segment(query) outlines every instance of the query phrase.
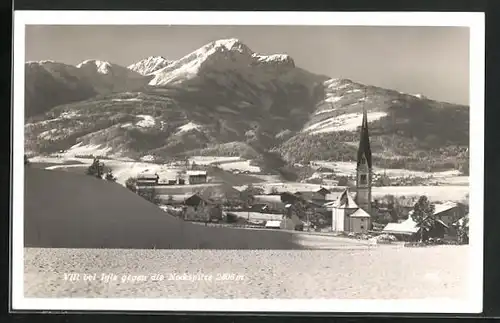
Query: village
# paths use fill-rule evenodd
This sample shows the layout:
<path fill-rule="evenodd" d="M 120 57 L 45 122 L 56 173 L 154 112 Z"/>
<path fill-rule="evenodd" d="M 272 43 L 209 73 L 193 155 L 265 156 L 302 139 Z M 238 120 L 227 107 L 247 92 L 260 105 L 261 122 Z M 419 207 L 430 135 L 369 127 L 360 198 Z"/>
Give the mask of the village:
<path fill-rule="evenodd" d="M 243 189 L 234 187 L 223 181 L 209 177 L 206 165 L 187 166 L 176 174 L 175 178 L 162 178 L 157 174 L 145 172 L 138 174 L 133 183 L 126 186 L 157 205 L 163 210 L 186 221 L 208 225 L 316 232 L 327 233 L 361 239 L 375 238 L 381 241 L 437 241 L 441 243 L 468 243 L 468 204 L 455 201 L 443 201 L 431 204 L 425 196 L 410 198 L 396 198 L 390 195 L 379 198 L 373 198 L 372 193 L 374 178 L 366 112 L 365 111 L 362 124 L 356 167 L 355 187 L 351 188 L 342 186 L 323 186 L 316 190 L 283 191 L 275 190 L 266 193 L 262 188 L 249 184 Z M 427 204 L 428 210 L 419 218 L 413 216 L 417 203 Z"/>

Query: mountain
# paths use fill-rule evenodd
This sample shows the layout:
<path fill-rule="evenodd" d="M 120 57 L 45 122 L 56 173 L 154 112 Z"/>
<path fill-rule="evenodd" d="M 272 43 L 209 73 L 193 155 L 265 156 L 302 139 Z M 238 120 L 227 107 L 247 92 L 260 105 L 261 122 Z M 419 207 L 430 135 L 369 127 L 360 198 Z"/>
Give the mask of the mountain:
<path fill-rule="evenodd" d="M 171 62 L 163 57 L 159 56 L 151 56 L 136 63 L 129 65 L 127 68 L 138 73 L 142 75 L 148 75 L 152 73 L 169 65 Z"/>
<path fill-rule="evenodd" d="M 357 83 L 346 79 L 335 79 L 311 73 L 296 66 L 294 60 L 287 54 L 262 55 L 254 52 L 237 39 L 224 39 L 212 42 L 178 60 L 170 62 L 152 57 L 129 66 L 130 75 L 117 68 L 120 72 L 110 73 L 115 65 L 92 62 L 89 74 L 97 77 L 95 82 L 89 77 L 82 79 L 93 85 L 93 89 L 105 89 L 101 94 L 83 101 L 62 104 L 45 113 L 29 119 L 25 127 L 26 149 L 35 153 L 43 153 L 70 149 L 73 145 L 104 148 L 109 155 L 137 158 L 147 155 L 152 155 L 162 158 L 180 158 L 190 155 L 241 156 L 279 168 L 286 162 L 306 162 L 317 159 L 326 160 L 348 160 L 354 158 L 363 107 L 367 108 L 374 162 L 391 167 L 421 169 L 430 167 L 434 169 L 455 168 L 468 159 L 469 107 L 439 102 L 424 97 Z M 101 84 L 114 84 L 123 79 L 147 81 L 148 85 L 136 90 L 119 91 L 119 86 L 111 90 Z M 119 77 L 114 81 L 98 76 L 110 74 Z"/>
<path fill-rule="evenodd" d="M 41 114 L 54 107 L 59 105 L 88 99 L 94 97 L 99 94 L 103 94 L 141 89 L 149 82 L 150 77 L 146 77 L 119 65 L 97 60 L 87 60 L 76 66 L 50 61 L 27 62 L 25 65 L 25 114 L 27 118 Z"/>

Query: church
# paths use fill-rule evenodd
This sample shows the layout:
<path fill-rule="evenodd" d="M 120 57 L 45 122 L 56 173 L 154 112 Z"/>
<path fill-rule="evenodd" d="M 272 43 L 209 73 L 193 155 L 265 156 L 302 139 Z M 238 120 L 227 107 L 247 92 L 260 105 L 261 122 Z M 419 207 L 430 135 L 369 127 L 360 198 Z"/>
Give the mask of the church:
<path fill-rule="evenodd" d="M 356 180 L 356 194 L 354 200 L 348 188 L 342 193 L 334 204 L 332 210 L 332 231 L 339 232 L 352 232 L 356 233 L 365 232 L 371 228 L 371 218 L 372 180 L 372 156 L 369 139 L 367 115 L 366 110 L 363 108 L 363 116 L 360 135 L 360 140 L 357 155 Z"/>

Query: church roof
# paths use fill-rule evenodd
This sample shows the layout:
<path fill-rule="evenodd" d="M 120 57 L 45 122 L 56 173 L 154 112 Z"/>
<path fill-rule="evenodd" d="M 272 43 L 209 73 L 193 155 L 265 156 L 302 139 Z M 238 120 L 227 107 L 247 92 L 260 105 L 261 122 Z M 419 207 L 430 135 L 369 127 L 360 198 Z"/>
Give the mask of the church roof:
<path fill-rule="evenodd" d="M 367 212 L 360 208 L 350 215 L 350 217 L 359 218 L 370 218 L 370 216 Z"/>
<path fill-rule="evenodd" d="M 357 156 L 357 166 L 359 166 L 361 162 L 363 155 L 366 159 L 367 164 L 369 168 L 372 168 L 372 156 L 370 144 L 369 139 L 369 135 L 366 109 L 363 108 L 363 116 L 360 135 L 360 139 L 358 151 Z"/>
<path fill-rule="evenodd" d="M 354 200 L 348 190 L 347 188 L 339 197 L 336 202 L 334 206 L 335 208 L 346 209 L 355 209 L 359 208 L 359 207 Z"/>

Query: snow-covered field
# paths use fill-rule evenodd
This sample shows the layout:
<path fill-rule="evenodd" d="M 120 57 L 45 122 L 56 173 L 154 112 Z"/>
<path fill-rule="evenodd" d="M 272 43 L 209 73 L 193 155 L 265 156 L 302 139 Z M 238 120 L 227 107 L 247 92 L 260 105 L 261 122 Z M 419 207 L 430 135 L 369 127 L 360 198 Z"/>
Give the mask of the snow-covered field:
<path fill-rule="evenodd" d="M 469 248 L 465 246 L 438 246 L 430 248 L 404 248 L 393 246 L 366 247 L 346 244 L 338 239 L 328 239 L 335 250 L 140 250 L 114 249 L 68 249 L 24 248 L 24 297 L 91 297 L 176 298 L 267 298 L 296 299 L 300 298 L 347 299 L 416 299 L 431 298 L 462 300 L 468 296 L 469 277 L 468 272 Z M 64 273 L 84 273 L 97 275 L 96 281 L 64 281 Z M 210 281 L 170 279 L 170 274 L 185 274 L 201 274 L 212 277 Z M 116 274 L 117 280 L 105 281 L 100 279 L 103 273 Z M 144 275 L 148 279 L 133 282 L 126 280 L 127 275 L 135 276 Z M 165 280 L 155 281 L 149 279 L 153 273 L 165 275 Z M 225 273 L 235 274 L 232 280 L 215 280 Z M 320 244 L 327 240 L 316 237 L 311 243 Z"/>
<path fill-rule="evenodd" d="M 65 152 L 63 154 L 64 157 L 72 157 L 80 155 L 86 155 L 103 156 L 107 155 L 110 150 L 111 152 L 111 148 L 107 147 L 103 147 L 100 145 L 83 145 L 79 143 L 73 146 Z"/>
<path fill-rule="evenodd" d="M 316 191 L 323 187 L 322 185 L 305 183 L 289 182 L 268 182 L 270 183 L 257 184 L 253 184 L 254 187 L 258 187 L 264 189 L 265 193 L 270 193 L 274 188 L 278 193 L 285 192 L 308 191 Z M 247 186 L 239 186 L 235 189 L 244 190 Z"/>
<path fill-rule="evenodd" d="M 314 134 L 331 132 L 340 131 L 350 131 L 355 130 L 361 125 L 363 117 L 361 113 L 349 113 L 334 117 L 323 120 L 308 127 L 303 130 L 305 132 L 310 132 Z M 383 112 L 370 112 L 366 114 L 369 122 L 377 120 L 387 115 L 387 113 Z"/>
<path fill-rule="evenodd" d="M 235 211 L 233 213 L 233 211 L 229 213 L 231 213 L 243 218 L 247 218 L 250 220 L 264 221 L 281 220 L 283 216 L 280 214 L 272 214 L 256 212 Z"/>
<path fill-rule="evenodd" d="M 226 163 L 222 163 L 218 166 L 224 170 L 230 171 L 234 170 L 243 171 L 247 171 L 251 173 L 257 173 L 261 171 L 260 167 L 251 165 L 250 164 L 251 161 L 247 160 L 241 160 L 243 161 L 230 162 Z"/>
<path fill-rule="evenodd" d="M 149 162 L 152 156 L 146 156 L 142 162 L 138 162 L 129 160 L 111 159 L 103 159 L 102 161 L 106 166 L 111 168 L 115 177 L 117 177 L 117 182 L 123 185 L 128 178 L 136 176 L 141 173 L 158 174 L 160 177 L 160 182 L 170 179 L 175 179 L 179 171 L 183 170 L 182 166 L 178 166 L 166 164 L 157 164 Z M 62 157 L 47 157 L 37 156 L 30 158 L 31 162 L 61 164 L 48 167 L 48 169 L 53 169 L 75 167 L 87 167 L 93 162 L 93 158 L 85 158 L 73 157 L 76 155 L 89 155 L 93 154 L 98 156 L 105 153 L 107 149 L 101 149 L 97 146 L 91 146 L 77 147 L 77 144 L 74 148 L 60 155 Z M 208 165 L 216 163 L 220 163 L 220 167 L 225 170 L 231 170 L 233 169 L 242 171 L 259 172 L 259 167 L 249 165 L 250 161 L 242 160 L 238 157 L 220 157 L 198 156 L 190 159 L 190 163 L 194 162 L 199 165 Z M 80 163 L 72 165 L 71 160 Z"/>
<path fill-rule="evenodd" d="M 463 185 L 444 185 L 440 186 L 396 186 L 374 187 L 372 189 L 372 197 L 381 197 L 386 195 L 403 196 L 409 197 L 425 195 L 432 201 L 463 201 L 469 192 L 469 186 Z M 316 191 L 323 187 L 327 188 L 332 188 L 332 186 L 305 183 L 285 182 L 276 182 L 272 183 L 253 184 L 254 187 L 260 187 L 264 189 L 266 193 L 270 193 L 273 189 L 280 193 L 283 192 L 312 191 Z M 243 190 L 247 187 L 245 186 L 234 187 L 239 190 Z"/>
<path fill-rule="evenodd" d="M 134 177 L 141 173 L 145 173 L 152 174 L 157 173 L 160 177 L 160 181 L 170 179 L 175 179 L 178 172 L 182 170 L 181 168 L 170 165 L 152 164 L 154 163 L 117 160 L 113 159 L 106 159 L 101 160 L 106 166 L 111 168 L 115 177 L 117 178 L 117 182 L 124 185 L 126 180 L 131 177 Z M 64 158 L 50 157 L 32 157 L 30 162 L 44 162 L 62 164 L 59 166 L 57 165 L 48 167 L 47 169 L 52 169 L 74 167 L 87 167 L 94 161 L 90 158 L 62 157 Z M 83 164 L 70 164 L 71 161 L 77 161 Z"/>
<path fill-rule="evenodd" d="M 194 162 L 199 165 L 210 165 L 217 164 L 222 169 L 228 171 L 236 170 L 242 172 L 247 171 L 251 173 L 257 173 L 261 171 L 260 167 L 256 166 L 250 165 L 251 161 L 249 160 L 245 160 L 240 157 L 228 157 L 206 156 L 194 156 L 189 159 L 190 163 Z"/>
<path fill-rule="evenodd" d="M 454 202 L 463 201 L 466 197 L 466 196 L 470 191 L 469 186 L 460 185 L 448 186 L 399 186 L 377 187 L 373 187 L 372 192 L 372 197 L 381 197 L 385 195 L 404 196 L 418 196 L 425 195 L 432 201 L 456 201 Z"/>
<path fill-rule="evenodd" d="M 437 179 L 442 180 L 449 180 L 452 178 L 459 178 L 458 182 L 463 183 L 469 176 L 461 176 L 461 173 L 457 170 L 451 170 L 439 172 L 430 172 L 416 171 L 404 169 L 387 169 L 374 166 L 373 169 L 373 173 L 382 175 L 383 173 L 392 178 L 413 176 L 422 178 L 431 177 L 435 180 Z M 356 162 L 339 162 L 317 161 L 313 161 L 312 164 L 314 168 L 323 167 L 329 168 L 334 170 L 334 173 L 340 176 L 354 176 L 356 173 Z"/>
<path fill-rule="evenodd" d="M 199 165 L 208 165 L 218 163 L 223 163 L 230 162 L 239 161 L 242 159 L 239 157 L 228 157 L 208 156 L 194 156 L 190 158 L 189 157 L 189 162 L 192 163 L 194 162 Z"/>

